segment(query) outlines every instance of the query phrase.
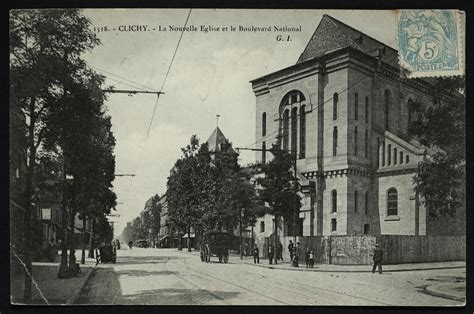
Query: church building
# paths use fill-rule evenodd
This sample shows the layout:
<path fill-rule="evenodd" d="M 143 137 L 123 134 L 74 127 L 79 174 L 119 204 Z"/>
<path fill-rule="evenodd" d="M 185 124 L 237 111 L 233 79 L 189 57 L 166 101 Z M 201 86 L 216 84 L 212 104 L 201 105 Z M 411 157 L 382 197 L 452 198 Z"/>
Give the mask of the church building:
<path fill-rule="evenodd" d="M 276 143 L 283 149 L 297 153 L 297 173 L 304 197 L 298 216 L 300 220 L 296 235 L 305 236 L 351 235 L 447 235 L 458 232 L 460 222 L 437 222 L 429 220 L 426 210 L 415 191 L 413 179 L 416 172 L 418 162 L 428 157 L 429 151 L 408 135 L 408 128 L 415 114 L 413 104 L 416 100 L 427 104 L 432 102 L 430 81 L 426 79 L 400 79 L 398 51 L 328 15 L 324 15 L 307 45 L 295 64 L 251 81 L 253 91 L 256 97 L 256 139 L 263 150 L 256 153 L 256 161 L 267 161 L 273 157 L 268 150 Z M 256 223 L 257 234 L 267 237 L 272 233 L 272 218 L 268 215 Z M 283 226 L 279 234 L 286 236 L 292 235 L 292 226 Z"/>

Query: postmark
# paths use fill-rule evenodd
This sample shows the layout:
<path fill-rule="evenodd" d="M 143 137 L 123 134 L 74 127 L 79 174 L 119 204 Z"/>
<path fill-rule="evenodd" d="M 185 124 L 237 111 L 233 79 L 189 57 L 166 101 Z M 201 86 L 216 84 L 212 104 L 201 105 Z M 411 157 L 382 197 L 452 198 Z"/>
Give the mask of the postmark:
<path fill-rule="evenodd" d="M 455 10 L 400 10 L 398 14 L 398 32 L 399 54 L 399 61 L 404 73 L 408 77 L 423 77 L 463 75 L 465 70 L 464 63 L 464 48 L 462 39 L 464 34 L 464 16 L 463 12 Z"/>

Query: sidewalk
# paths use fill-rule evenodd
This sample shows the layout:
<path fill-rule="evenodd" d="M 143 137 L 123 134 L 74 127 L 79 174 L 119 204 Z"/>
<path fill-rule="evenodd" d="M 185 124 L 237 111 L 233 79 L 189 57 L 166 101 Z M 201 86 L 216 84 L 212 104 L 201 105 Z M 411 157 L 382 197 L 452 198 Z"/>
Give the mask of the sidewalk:
<path fill-rule="evenodd" d="M 33 304 L 74 304 L 89 277 L 95 269 L 96 263 L 95 259 L 87 258 L 84 265 L 80 264 L 81 273 L 77 277 L 73 277 L 66 279 L 58 279 L 57 274 L 59 266 L 59 258 L 54 262 L 33 262 L 33 277 L 36 281 L 38 288 L 33 282 L 32 287 L 32 296 Z M 11 303 L 21 304 L 21 300 L 24 286 L 24 278 L 22 273 L 20 274 L 11 274 Z M 80 256 L 77 262 L 80 262 Z"/>
<path fill-rule="evenodd" d="M 325 272 L 353 272 L 351 273 L 359 272 L 366 273 L 371 271 L 372 267 L 371 265 L 345 265 L 323 264 L 315 264 L 313 268 L 306 268 L 304 260 L 299 263 L 299 267 L 291 267 L 289 260 L 277 263 L 279 264 L 269 264 L 268 259 L 260 259 L 260 264 L 254 264 L 253 257 L 244 257 L 243 263 L 251 264 L 258 267 L 263 267 L 271 269 L 282 269 L 294 271 Z M 389 272 L 415 271 L 457 268 L 465 268 L 467 264 L 463 261 L 456 261 L 452 262 L 444 262 L 399 264 L 387 265 L 383 265 L 383 272 Z"/>
<path fill-rule="evenodd" d="M 260 263 L 255 265 L 252 256 L 243 256 L 243 260 L 240 260 L 240 255 L 230 252 L 231 262 L 239 262 L 244 263 L 258 267 L 264 267 L 270 269 L 278 269 L 294 271 L 325 272 L 370 272 L 372 267 L 371 265 L 345 265 L 323 264 L 315 264 L 314 268 L 306 268 L 304 260 L 299 263 L 299 267 L 292 267 L 288 258 L 282 262 L 279 261 L 278 264 L 269 264 L 268 258 L 260 258 Z M 383 272 L 389 272 L 415 271 L 459 268 L 466 268 L 466 261 L 452 261 L 450 262 L 416 263 L 403 264 L 383 265 Z M 188 252 L 185 248 L 180 252 L 199 256 L 199 251 Z"/>

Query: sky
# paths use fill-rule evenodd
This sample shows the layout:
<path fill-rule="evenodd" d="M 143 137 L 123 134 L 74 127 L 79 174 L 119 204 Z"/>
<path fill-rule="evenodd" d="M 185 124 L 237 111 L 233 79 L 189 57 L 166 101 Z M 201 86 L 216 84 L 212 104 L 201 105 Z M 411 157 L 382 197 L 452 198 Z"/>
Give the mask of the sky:
<path fill-rule="evenodd" d="M 189 13 L 189 9 L 87 9 L 82 12 L 91 20 L 91 29 L 96 32 L 102 43 L 84 56 L 89 65 L 107 76 L 106 84 L 117 89 L 146 89 L 142 85 L 165 92 L 158 98 L 152 94 L 108 94 L 106 105 L 108 112 L 112 118 L 112 130 L 116 138 L 116 174 L 135 174 L 135 177 L 117 177 L 113 182 L 118 204 L 114 218 L 115 236 L 119 235 L 128 222 L 139 215 L 148 199 L 156 194 L 163 195 L 166 191 L 166 184 L 170 169 L 181 155 L 180 148 L 186 145 L 194 133 L 204 143 L 216 127 L 216 114 L 220 115 L 219 128 L 235 147 L 255 147 L 255 98 L 249 81 L 264 75 L 295 64 L 322 18 L 323 14 L 327 14 L 391 46 L 396 48 L 396 14 L 392 11 L 314 10 L 252 10 L 192 9 L 187 26 L 195 26 L 199 31 L 185 31 L 164 85 L 163 83 L 182 31 L 169 29 L 183 26 Z M 301 31 L 272 32 L 257 32 L 239 31 L 239 25 L 246 28 L 276 26 L 295 28 L 301 27 Z M 254 162 L 255 153 L 241 151 L 239 162 L 243 165 Z M 279 34 L 286 38 L 290 35 L 291 41 L 276 41 Z M 156 103 L 156 109 L 148 136 L 147 132 Z M 212 29 L 206 33 L 201 27 Z M 236 27 L 237 31 L 231 31 L 230 26 Z M 159 26 L 168 30 L 159 31 Z M 102 31 L 106 26 L 109 31 Z"/>

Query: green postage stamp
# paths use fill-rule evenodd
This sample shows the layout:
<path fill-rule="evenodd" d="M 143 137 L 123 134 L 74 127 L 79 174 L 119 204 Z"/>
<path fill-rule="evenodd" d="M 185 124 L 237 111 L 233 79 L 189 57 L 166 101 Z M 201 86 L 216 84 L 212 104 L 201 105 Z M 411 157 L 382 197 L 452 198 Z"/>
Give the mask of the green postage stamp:
<path fill-rule="evenodd" d="M 400 10 L 398 13 L 398 29 L 399 57 L 400 65 L 408 77 L 422 77 L 463 75 L 465 70 L 464 53 L 464 35 L 465 17 L 464 12 L 456 10 Z"/>

